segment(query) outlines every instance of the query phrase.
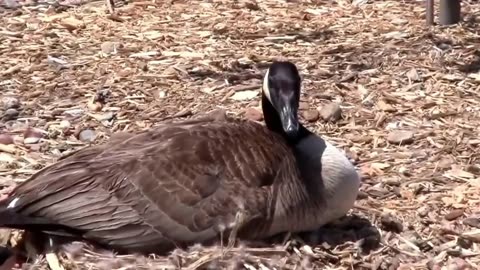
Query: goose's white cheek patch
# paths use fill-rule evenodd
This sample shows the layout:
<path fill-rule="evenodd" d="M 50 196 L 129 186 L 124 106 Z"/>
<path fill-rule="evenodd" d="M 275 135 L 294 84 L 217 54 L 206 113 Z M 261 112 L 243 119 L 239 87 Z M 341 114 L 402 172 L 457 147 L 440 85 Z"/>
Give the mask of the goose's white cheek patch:
<path fill-rule="evenodd" d="M 263 82 L 262 90 L 265 95 L 270 102 L 271 102 L 270 92 L 269 87 L 268 79 L 269 75 L 269 69 L 268 69 L 264 77 Z"/>

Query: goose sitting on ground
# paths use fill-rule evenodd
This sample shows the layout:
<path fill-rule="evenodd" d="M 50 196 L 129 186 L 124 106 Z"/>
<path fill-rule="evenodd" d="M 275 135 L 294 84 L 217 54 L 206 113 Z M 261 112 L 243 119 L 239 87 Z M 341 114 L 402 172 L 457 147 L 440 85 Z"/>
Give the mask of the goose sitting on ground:
<path fill-rule="evenodd" d="M 55 243 L 63 243 L 73 240 L 83 240 L 124 253 L 163 253 L 179 247 L 219 240 L 235 230 L 238 238 L 257 239 L 288 231 L 293 232 L 312 230 L 345 214 L 352 207 L 358 191 L 359 177 L 353 166 L 341 152 L 299 124 L 297 115 L 300 91 L 300 76 L 295 65 L 289 62 L 273 62 L 264 79 L 262 101 L 267 127 L 253 121 L 234 119 L 223 121 L 208 118 L 168 124 L 130 136 L 124 140 L 84 148 L 33 175 L 30 179 L 18 185 L 0 205 L 0 227 L 23 229 L 30 233 L 48 238 L 49 248 Z"/>

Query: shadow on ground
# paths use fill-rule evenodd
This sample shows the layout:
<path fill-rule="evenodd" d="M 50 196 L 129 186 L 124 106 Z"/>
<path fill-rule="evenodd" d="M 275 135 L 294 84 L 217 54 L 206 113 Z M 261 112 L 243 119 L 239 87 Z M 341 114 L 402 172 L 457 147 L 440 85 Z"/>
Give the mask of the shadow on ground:
<path fill-rule="evenodd" d="M 355 215 L 348 215 L 332 223 L 326 225 L 315 231 L 298 233 L 298 235 L 290 237 L 290 240 L 286 238 L 286 234 L 277 235 L 262 242 L 256 243 L 256 245 L 265 247 L 267 245 L 282 245 L 285 240 L 290 241 L 290 244 L 287 244 L 289 250 L 290 249 L 296 246 L 301 246 L 306 244 L 312 247 L 318 247 L 327 252 L 343 245 L 351 245 L 355 242 L 354 246 L 361 254 L 368 254 L 380 246 L 381 237 L 377 228 L 370 223 L 370 221 L 362 217 Z"/>

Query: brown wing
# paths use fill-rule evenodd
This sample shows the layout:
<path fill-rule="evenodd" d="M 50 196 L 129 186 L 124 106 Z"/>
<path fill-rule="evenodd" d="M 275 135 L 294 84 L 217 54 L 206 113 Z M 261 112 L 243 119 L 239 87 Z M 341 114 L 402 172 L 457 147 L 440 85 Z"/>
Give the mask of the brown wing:
<path fill-rule="evenodd" d="M 122 250 L 146 252 L 159 252 L 177 245 L 206 241 L 216 237 L 221 229 L 234 225 L 235 216 L 240 210 L 248 219 L 267 220 L 271 210 L 276 171 L 275 166 L 292 157 L 289 149 L 277 135 L 270 132 L 261 125 L 249 122 L 204 122 L 164 125 L 155 130 L 141 133 L 121 143 L 117 141 L 84 149 L 41 171 L 13 191 L 10 198 L 18 198 L 14 209 L 23 216 L 44 218 L 55 224 L 60 224 L 81 231 L 84 238 Z"/>

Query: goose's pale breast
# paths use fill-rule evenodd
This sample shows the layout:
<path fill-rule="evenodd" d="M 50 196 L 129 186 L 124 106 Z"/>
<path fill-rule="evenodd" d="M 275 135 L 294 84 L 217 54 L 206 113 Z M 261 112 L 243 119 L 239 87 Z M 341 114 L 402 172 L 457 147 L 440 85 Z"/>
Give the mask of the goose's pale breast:
<path fill-rule="evenodd" d="M 355 168 L 344 154 L 337 148 L 316 135 L 312 134 L 297 145 L 296 150 L 299 159 L 299 163 L 303 178 L 302 181 L 283 182 L 279 195 L 282 199 L 277 202 L 275 215 L 276 219 L 271 228 L 271 233 L 274 234 L 285 230 L 296 231 L 304 231 L 313 230 L 346 214 L 352 207 L 357 196 L 360 182 L 360 178 Z"/>

